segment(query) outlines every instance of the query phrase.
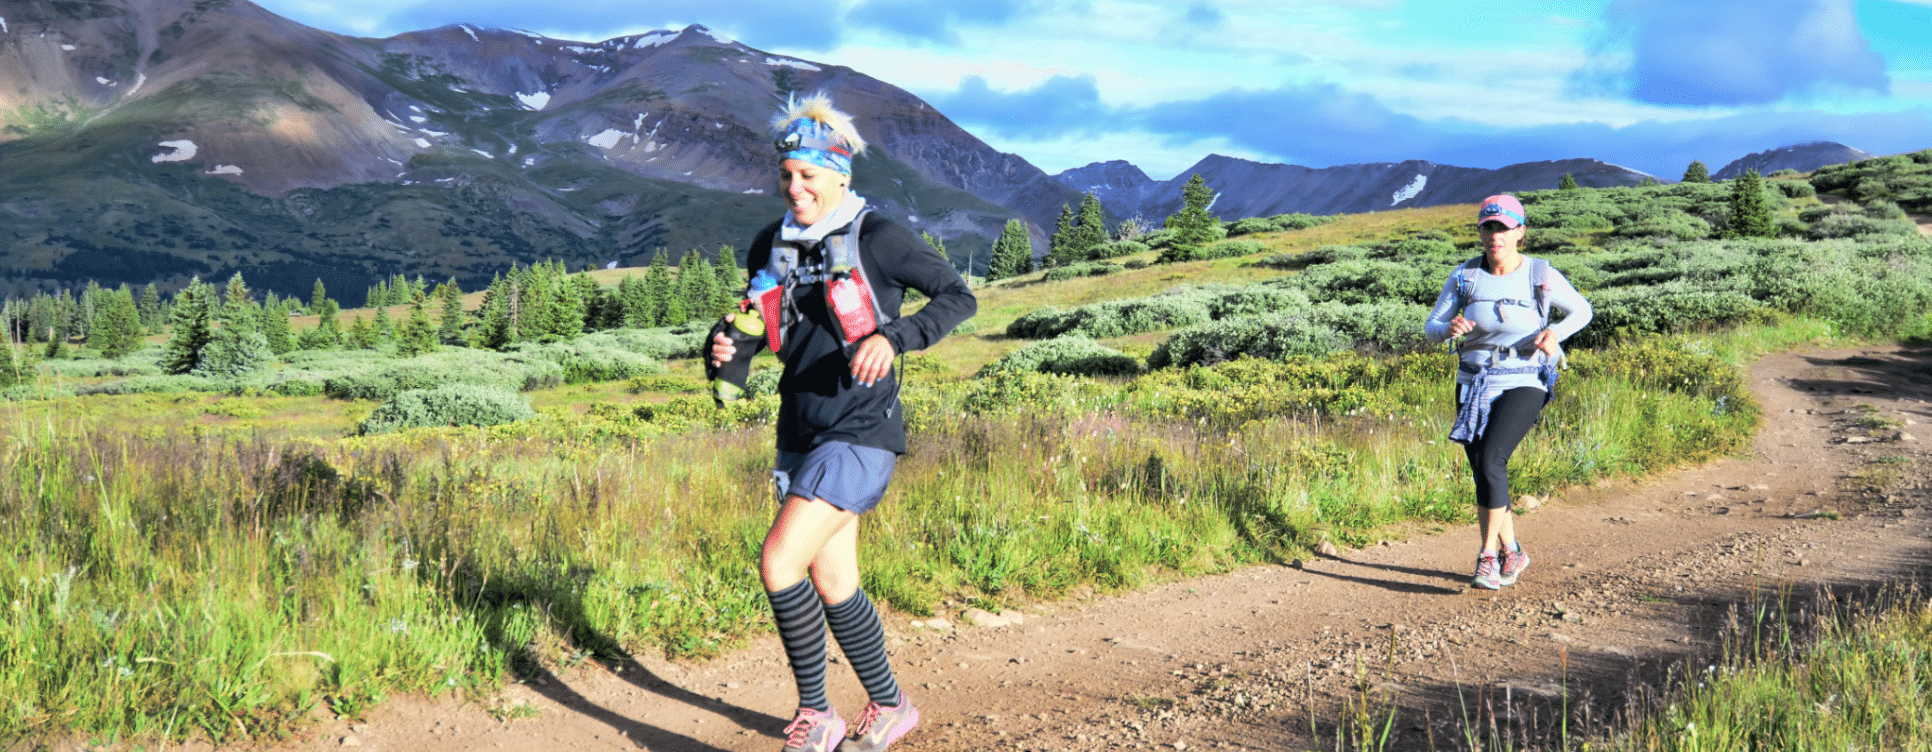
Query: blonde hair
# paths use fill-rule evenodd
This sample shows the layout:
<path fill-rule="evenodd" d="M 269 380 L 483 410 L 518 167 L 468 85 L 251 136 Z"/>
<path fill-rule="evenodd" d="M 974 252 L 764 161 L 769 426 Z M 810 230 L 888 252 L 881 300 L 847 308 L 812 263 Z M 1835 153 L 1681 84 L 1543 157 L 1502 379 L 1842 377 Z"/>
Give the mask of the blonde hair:
<path fill-rule="evenodd" d="M 859 134 L 851 116 L 834 108 L 829 93 L 817 92 L 801 98 L 789 97 L 785 111 L 772 121 L 771 128 L 777 135 L 786 132 L 791 124 L 800 119 L 809 119 L 828 129 L 848 146 L 854 156 L 866 149 L 866 143 Z"/>

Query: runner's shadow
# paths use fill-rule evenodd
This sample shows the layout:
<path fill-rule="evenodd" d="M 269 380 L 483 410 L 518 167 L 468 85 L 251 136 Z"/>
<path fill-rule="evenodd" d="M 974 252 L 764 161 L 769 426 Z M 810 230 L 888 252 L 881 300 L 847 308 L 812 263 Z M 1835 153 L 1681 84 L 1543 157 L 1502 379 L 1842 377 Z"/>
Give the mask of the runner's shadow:
<path fill-rule="evenodd" d="M 593 626 L 578 594 L 590 590 L 585 585 L 596 574 L 591 568 L 575 568 L 565 573 L 547 572 L 541 577 L 520 573 L 485 576 L 462 569 L 451 573 L 449 589 L 465 595 L 456 601 L 476 611 L 489 640 L 510 654 L 512 668 L 531 690 L 580 715 L 603 722 L 640 747 L 655 751 L 726 752 L 689 736 L 635 720 L 618 711 L 603 706 L 583 695 L 544 664 L 527 643 L 511 639 L 504 631 L 503 608 L 513 604 L 531 607 L 548 615 L 550 622 L 566 631 L 570 644 L 585 655 L 591 656 L 632 685 L 659 698 L 720 715 L 747 730 L 775 738 L 788 720 L 701 695 L 656 675 L 635 659 L 616 639 Z"/>
<path fill-rule="evenodd" d="M 1446 595 L 1460 594 L 1465 589 L 1459 586 L 1453 587 L 1370 577 L 1303 568 L 1303 572 L 1339 580 L 1378 587 L 1395 592 L 1417 594 Z M 1415 576 L 1454 581 L 1461 579 L 1457 575 L 1440 571 L 1352 561 L 1332 555 L 1321 555 L 1320 558 L 1343 564 L 1394 572 Z"/>
<path fill-rule="evenodd" d="M 573 689 L 560 677 L 545 668 L 538 668 L 529 673 L 530 678 L 527 687 L 575 713 L 605 723 L 640 748 L 654 751 L 667 750 L 682 752 L 728 752 L 723 749 L 675 732 L 640 722 L 600 705 Z"/>

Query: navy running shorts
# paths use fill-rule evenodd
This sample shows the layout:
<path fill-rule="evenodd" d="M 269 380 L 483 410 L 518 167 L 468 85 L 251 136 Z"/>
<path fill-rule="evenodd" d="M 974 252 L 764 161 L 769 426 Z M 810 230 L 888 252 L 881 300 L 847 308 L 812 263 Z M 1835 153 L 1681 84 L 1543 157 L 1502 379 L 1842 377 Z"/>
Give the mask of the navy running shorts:
<path fill-rule="evenodd" d="M 895 470 L 897 454 L 888 450 L 833 441 L 818 446 L 806 454 L 779 451 L 773 473 L 777 497 L 781 504 L 790 496 L 823 500 L 842 510 L 861 515 L 878 505 Z"/>

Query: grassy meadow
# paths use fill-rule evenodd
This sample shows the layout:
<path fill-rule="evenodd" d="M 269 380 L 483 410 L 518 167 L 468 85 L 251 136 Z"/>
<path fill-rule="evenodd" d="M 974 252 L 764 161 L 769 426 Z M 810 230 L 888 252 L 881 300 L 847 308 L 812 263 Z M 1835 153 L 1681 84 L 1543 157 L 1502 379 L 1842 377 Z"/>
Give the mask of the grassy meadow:
<path fill-rule="evenodd" d="M 274 380 L 117 391 L 154 347 L 115 363 L 45 363 L 27 393 L 0 405 L 0 670 L 0 739 L 81 735 L 100 740 L 276 738 L 322 710 L 353 718 L 389 696 L 448 693 L 484 698 L 522 669 L 648 652 L 679 658 L 713 657 L 770 628 L 755 562 L 771 514 L 772 395 L 714 410 L 688 355 L 623 380 L 518 379 L 534 417 L 495 425 L 358 431 L 395 396 L 355 373 L 402 367 L 376 356 L 322 353 L 284 359 L 278 370 L 337 368 L 313 393 L 278 394 Z M 1100 275 L 1046 282 L 1041 272 L 981 287 L 979 316 L 932 352 L 908 355 L 903 395 L 912 443 L 885 502 L 862 526 L 867 591 L 899 612 L 922 615 L 1123 588 L 1297 557 L 1326 540 L 1346 545 L 1473 520 L 1462 452 L 1448 442 L 1453 354 L 1414 339 L 1449 267 L 1473 254 L 1467 205 L 1357 215 L 1300 230 L 1245 234 L 1246 255 L 1163 264 L 1155 247 Z M 1745 448 L 1760 419 L 1741 368 L 1765 352 L 1925 335 L 1932 327 L 1932 244 L 1893 225 L 1847 220 L 1801 190 L 1772 194 L 1788 233 L 1776 238 L 1722 239 L 1723 184 L 1527 193 L 1539 249 L 1598 303 L 1600 328 L 1574 349 L 1555 403 L 1513 464 L 1516 488 L 1531 494 L 1695 464 Z M 477 370 L 486 355 L 452 347 L 410 367 Z M 1820 225 L 1858 228 L 1841 238 L 1807 235 Z M 1923 649 L 1923 629 L 1887 632 Z M 1710 703 L 1742 709 L 1752 693 Z"/>

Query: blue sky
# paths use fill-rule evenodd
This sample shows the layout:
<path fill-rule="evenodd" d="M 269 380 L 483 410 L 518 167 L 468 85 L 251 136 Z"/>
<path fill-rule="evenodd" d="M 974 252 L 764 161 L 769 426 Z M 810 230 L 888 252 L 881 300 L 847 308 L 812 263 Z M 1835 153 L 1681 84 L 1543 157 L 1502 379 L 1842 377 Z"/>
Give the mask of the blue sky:
<path fill-rule="evenodd" d="M 1932 147 L 1932 0 L 1526 0 L 1494 4 L 1398 0 L 818 0 L 254 0 L 273 12 L 332 32 L 379 37 L 455 23 L 520 29 L 562 39 L 591 41 L 696 23 L 764 50 L 848 67 L 908 89 L 996 148 L 1018 154 L 1050 173 L 1109 159 L 1126 159 L 1158 179 L 1171 178 L 1210 153 L 1314 167 L 1411 159 L 1487 168 L 1529 161 L 1589 156 L 1675 180 L 1693 158 L 1715 169 L 1748 153 L 1806 141 L 1832 140 L 1882 155 Z"/>

